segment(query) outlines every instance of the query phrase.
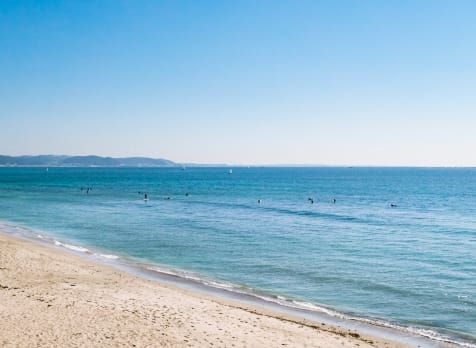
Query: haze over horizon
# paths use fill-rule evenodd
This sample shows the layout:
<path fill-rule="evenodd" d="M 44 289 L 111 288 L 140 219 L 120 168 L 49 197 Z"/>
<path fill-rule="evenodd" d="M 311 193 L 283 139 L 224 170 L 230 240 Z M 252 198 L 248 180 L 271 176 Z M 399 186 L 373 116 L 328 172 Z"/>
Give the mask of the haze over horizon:
<path fill-rule="evenodd" d="M 476 166 L 476 116 L 475 112 L 476 78 L 475 1 L 407 1 L 259 1 L 133 1 L 96 2 L 26 1 L 0 3 L 0 155 L 22 155 L 52 154 L 166 158 L 179 163 L 219 163 L 251 165 L 432 166 Z"/>

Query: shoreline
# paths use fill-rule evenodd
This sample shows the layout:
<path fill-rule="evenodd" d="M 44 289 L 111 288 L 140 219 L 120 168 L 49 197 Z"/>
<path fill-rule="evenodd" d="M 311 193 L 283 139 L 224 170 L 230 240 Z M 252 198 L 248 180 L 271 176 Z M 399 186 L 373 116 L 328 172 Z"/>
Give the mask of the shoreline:
<path fill-rule="evenodd" d="M 102 262 L 82 254 L 78 255 L 82 251 L 67 250 L 63 247 L 39 240 L 34 240 L 18 233 L 17 235 L 0 231 L 1 248 L 5 249 L 4 244 L 16 245 L 17 249 L 24 249 L 33 254 L 37 253 L 58 259 L 63 262 L 70 262 L 73 267 L 83 268 L 86 264 L 97 269 L 102 276 L 94 277 L 82 285 L 88 287 L 93 279 L 95 283 L 111 272 L 121 278 L 128 278 L 133 283 L 140 283 L 139 289 L 146 284 L 151 285 L 157 292 L 166 290 L 177 296 L 184 296 L 187 300 L 208 301 L 219 306 L 221 312 L 233 310 L 241 311 L 241 315 L 257 318 L 269 318 L 293 329 L 304 328 L 312 331 L 309 337 L 320 338 L 311 345 L 331 346 L 335 345 L 335 340 L 343 337 L 344 341 L 338 344 L 346 346 L 365 345 L 373 347 L 406 347 L 410 346 L 431 347 L 455 347 L 456 345 L 431 340 L 414 335 L 399 332 L 393 329 L 377 326 L 359 321 L 353 322 L 347 319 L 342 319 L 296 308 L 287 308 L 276 303 L 271 303 L 264 300 L 260 301 L 246 294 L 238 294 L 222 289 L 209 290 L 212 288 L 192 280 L 182 279 L 178 276 L 162 273 L 159 277 L 156 271 L 144 272 L 144 269 L 135 268 L 125 264 Z M 306 346 L 309 342 L 298 342 L 292 334 L 294 346 Z M 7 313 L 11 310 L 6 299 L 1 299 Z M 2 284 L 2 290 L 13 288 L 8 285 Z M 269 341 L 251 346 L 270 345 Z M 4 270 L 2 265 L 2 282 L 4 282 Z M 117 290 L 122 288 L 112 287 L 109 291 Z M 195 319 L 199 318 L 201 313 L 195 313 Z M 220 326 L 223 322 L 219 320 L 215 324 Z M 2 297 L 9 291 L 1 291 Z M 231 343 L 222 340 L 221 345 Z M 11 312 L 6 318 L 14 316 Z M 252 337 L 245 332 L 245 337 Z M 205 344 L 205 340 L 200 343 L 196 345 Z M 65 270 L 60 268 L 56 272 Z M 12 323 L 15 327 L 19 323 Z M 94 291 L 99 290 L 93 286 Z M 101 306 L 101 302 L 95 305 Z M 321 338 L 324 333 L 325 339 Z M 15 266 L 22 266 L 21 263 Z M 67 312 L 66 308 L 61 309 Z M 2 259 L 4 253 L 2 249 Z"/>
<path fill-rule="evenodd" d="M 0 232 L 0 300 L 0 318 L 1 322 L 0 339 L 2 346 L 68 346 L 87 345 L 116 346 L 145 346 L 149 345 L 172 346 L 316 346 L 331 347 L 337 345 L 345 347 L 404 347 L 407 345 L 326 325 L 312 323 L 296 318 L 245 306 L 199 294 L 166 284 L 141 278 L 69 253 Z"/>

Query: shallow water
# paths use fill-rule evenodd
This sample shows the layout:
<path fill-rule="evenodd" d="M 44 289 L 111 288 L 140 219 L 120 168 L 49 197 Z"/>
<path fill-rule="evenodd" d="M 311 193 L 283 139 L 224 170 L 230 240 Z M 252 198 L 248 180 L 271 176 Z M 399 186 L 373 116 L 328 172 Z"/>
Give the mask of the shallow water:
<path fill-rule="evenodd" d="M 26 227 L 74 248 L 80 247 L 97 250 L 112 259 L 117 256 L 136 260 L 165 269 L 201 278 L 218 285 L 252 290 L 263 295 L 276 296 L 302 303 L 321 305 L 349 315 L 378 320 L 411 328 L 430 335 L 443 336 L 476 345 L 476 169 L 356 168 L 233 168 L 233 175 L 225 168 L 60 168 L 0 168 L 0 219 L 14 225 Z M 142 200 L 146 191 L 149 201 Z"/>

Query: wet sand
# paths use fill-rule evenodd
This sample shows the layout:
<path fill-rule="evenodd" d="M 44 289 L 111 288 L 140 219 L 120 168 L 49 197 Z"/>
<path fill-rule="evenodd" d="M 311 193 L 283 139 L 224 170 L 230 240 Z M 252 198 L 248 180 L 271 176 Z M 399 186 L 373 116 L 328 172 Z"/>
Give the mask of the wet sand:
<path fill-rule="evenodd" d="M 406 347 L 403 344 L 323 324 L 308 321 L 225 300 L 191 292 L 155 281 L 141 278 L 60 250 L 8 235 L 0 232 L 0 347 L 7 347 L 328 347 Z"/>

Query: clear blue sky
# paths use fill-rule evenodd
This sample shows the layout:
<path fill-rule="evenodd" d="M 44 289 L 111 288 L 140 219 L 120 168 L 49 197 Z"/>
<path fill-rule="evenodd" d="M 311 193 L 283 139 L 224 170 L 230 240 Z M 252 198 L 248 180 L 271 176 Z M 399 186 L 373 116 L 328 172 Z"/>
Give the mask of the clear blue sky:
<path fill-rule="evenodd" d="M 145 156 L 166 158 L 180 162 L 247 164 L 409 165 L 476 166 L 476 0 L 416 1 L 317 1 L 231 1 L 5 1 L 0 1 L 0 154 L 93 154 L 111 156 Z"/>

